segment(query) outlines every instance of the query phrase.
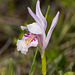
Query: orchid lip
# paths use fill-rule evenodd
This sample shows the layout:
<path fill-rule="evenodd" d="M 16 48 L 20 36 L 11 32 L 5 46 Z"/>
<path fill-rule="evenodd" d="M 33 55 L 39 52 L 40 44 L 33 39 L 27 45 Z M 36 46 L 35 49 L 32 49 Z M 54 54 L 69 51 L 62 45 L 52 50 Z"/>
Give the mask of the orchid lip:
<path fill-rule="evenodd" d="M 25 40 L 25 45 L 27 45 L 32 42 L 37 40 L 38 36 L 35 34 L 33 34 L 29 32 L 30 33 L 27 33 L 23 36 L 28 38 L 26 39 Z"/>

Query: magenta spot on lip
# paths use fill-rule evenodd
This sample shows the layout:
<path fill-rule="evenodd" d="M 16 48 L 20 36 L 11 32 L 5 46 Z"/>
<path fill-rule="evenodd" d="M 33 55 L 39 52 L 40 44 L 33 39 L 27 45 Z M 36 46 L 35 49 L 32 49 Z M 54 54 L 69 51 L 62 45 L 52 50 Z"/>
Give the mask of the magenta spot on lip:
<path fill-rule="evenodd" d="M 38 37 L 39 36 L 34 37 L 37 39 Z"/>
<path fill-rule="evenodd" d="M 38 37 L 36 35 L 36 37 L 32 39 L 30 43 L 37 40 Z"/>
<path fill-rule="evenodd" d="M 23 35 L 26 37 L 28 37 L 28 35 Z"/>
<path fill-rule="evenodd" d="M 29 32 L 24 35 L 26 37 L 28 37 L 30 34 L 30 32 Z"/>
<path fill-rule="evenodd" d="M 32 41 L 34 40 L 35 41 L 37 40 L 34 38 Z"/>

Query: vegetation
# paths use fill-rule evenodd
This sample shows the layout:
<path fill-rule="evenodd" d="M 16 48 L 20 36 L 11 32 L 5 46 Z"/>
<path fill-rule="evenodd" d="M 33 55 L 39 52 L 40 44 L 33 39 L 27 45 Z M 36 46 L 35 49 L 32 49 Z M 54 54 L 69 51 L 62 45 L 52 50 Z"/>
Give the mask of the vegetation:
<path fill-rule="evenodd" d="M 37 48 L 30 48 L 28 53 L 25 55 L 20 52 L 18 52 L 16 48 L 16 44 L 18 37 L 20 40 L 25 32 L 26 34 L 26 30 L 22 31 L 20 27 L 22 25 L 26 26 L 26 25 L 31 23 L 35 21 L 33 19 L 29 14 L 27 8 L 27 7 L 31 7 L 32 10 L 35 11 L 35 7 L 36 3 L 37 0 L 0 0 L 0 75 L 29 75 L 30 70 L 33 60 L 36 49 Z M 50 5 L 50 9 L 48 14 L 47 21 L 48 22 L 47 27 L 46 33 L 47 33 L 50 27 L 52 20 L 57 12 L 58 11 L 60 11 L 59 19 L 57 24 L 54 30 L 49 43 L 46 49 L 47 65 L 47 75 L 75 75 L 75 0 L 40 0 L 41 4 L 41 9 L 44 15 L 45 16 L 47 9 L 48 5 Z M 32 75 L 41 75 L 41 58 L 39 51 L 38 52 L 35 61 L 35 62 L 34 66 Z"/>

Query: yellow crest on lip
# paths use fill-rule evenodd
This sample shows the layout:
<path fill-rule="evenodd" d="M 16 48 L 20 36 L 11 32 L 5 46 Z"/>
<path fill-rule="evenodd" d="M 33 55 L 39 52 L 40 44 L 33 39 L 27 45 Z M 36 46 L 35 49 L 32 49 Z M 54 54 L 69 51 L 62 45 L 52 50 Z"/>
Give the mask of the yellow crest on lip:
<path fill-rule="evenodd" d="M 26 40 L 25 45 L 28 45 L 35 37 L 35 35 L 30 35 Z"/>

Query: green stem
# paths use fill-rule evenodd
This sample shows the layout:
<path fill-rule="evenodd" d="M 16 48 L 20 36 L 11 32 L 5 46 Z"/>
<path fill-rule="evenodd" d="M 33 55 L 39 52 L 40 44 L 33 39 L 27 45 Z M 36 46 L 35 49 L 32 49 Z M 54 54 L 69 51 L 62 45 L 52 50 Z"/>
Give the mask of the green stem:
<path fill-rule="evenodd" d="M 44 56 L 41 58 L 42 62 L 42 74 L 45 75 L 46 75 L 46 58 L 45 53 L 44 51 Z M 50 6 L 50 4 L 47 9 L 46 16 L 45 14 L 45 19 L 47 19 L 48 14 Z"/>
<path fill-rule="evenodd" d="M 32 75 L 32 73 L 34 66 L 35 61 L 37 53 L 38 53 L 38 47 L 37 47 L 34 57 L 33 62 L 31 66 L 31 68 L 29 74 L 30 75 Z"/>
<path fill-rule="evenodd" d="M 45 53 L 42 59 L 41 57 L 42 63 L 42 71 L 43 75 L 46 75 L 46 60 Z M 29 74 L 30 75 L 32 75 L 32 73 L 34 66 L 35 61 L 38 50 L 38 47 L 37 47 L 33 61 L 32 66 L 31 64 L 31 68 Z M 45 18 L 46 20 L 48 15 L 48 14 L 50 6 L 49 5 L 46 13 Z"/>
<path fill-rule="evenodd" d="M 50 4 L 47 9 L 46 16 L 45 14 L 45 19 L 47 19 L 48 14 L 50 6 Z"/>
<path fill-rule="evenodd" d="M 45 52 L 44 55 L 41 59 L 42 61 L 42 74 L 45 75 L 46 75 L 46 61 Z"/>

